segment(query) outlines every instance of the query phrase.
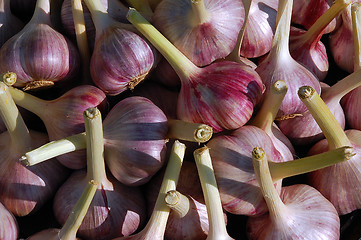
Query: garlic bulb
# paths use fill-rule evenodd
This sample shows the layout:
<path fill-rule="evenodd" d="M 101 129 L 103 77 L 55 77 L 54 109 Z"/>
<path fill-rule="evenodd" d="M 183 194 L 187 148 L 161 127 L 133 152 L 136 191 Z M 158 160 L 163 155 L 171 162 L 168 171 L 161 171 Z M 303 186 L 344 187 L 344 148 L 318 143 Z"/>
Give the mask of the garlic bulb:
<path fill-rule="evenodd" d="M 336 210 L 332 204 L 315 189 L 305 184 L 301 184 L 283 187 L 280 193 L 275 189 L 268 166 L 267 154 L 261 148 L 255 148 L 252 153 L 254 168 L 262 193 L 269 209 L 269 213 L 259 216 L 249 218 L 247 224 L 247 232 L 249 239 L 266 239 L 270 240 L 279 239 L 330 239 L 338 240 L 340 235 L 340 220 Z"/>
<path fill-rule="evenodd" d="M 241 1 L 237 0 L 226 0 L 222 1 L 208 0 L 163 0 L 157 7 L 152 18 L 154 26 L 188 58 L 197 66 L 204 66 L 209 64 L 218 59 L 226 57 L 234 47 L 236 43 L 238 34 L 244 21 L 244 11 Z"/>
<path fill-rule="evenodd" d="M 72 43 L 60 33 L 53 29 L 50 20 L 50 0 L 38 0 L 32 19 L 26 25 L 21 31 L 9 39 L 0 49 L 0 71 L 3 72 L 11 71 L 17 73 L 17 80 L 14 86 L 19 87 L 23 87 L 25 90 L 52 86 L 56 83 L 68 80 L 72 80 L 78 72 L 80 63 L 78 51 Z"/>
<path fill-rule="evenodd" d="M 0 239 L 5 240 L 17 240 L 18 238 L 19 233 L 18 224 L 16 219 L 12 213 L 0 202 Z"/>

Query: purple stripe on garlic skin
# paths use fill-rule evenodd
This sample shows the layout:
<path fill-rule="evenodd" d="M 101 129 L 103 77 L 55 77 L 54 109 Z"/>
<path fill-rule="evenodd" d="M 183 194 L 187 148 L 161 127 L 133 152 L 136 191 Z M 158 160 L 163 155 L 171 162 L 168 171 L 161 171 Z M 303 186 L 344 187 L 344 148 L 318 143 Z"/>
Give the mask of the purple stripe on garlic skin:
<path fill-rule="evenodd" d="M 332 55 L 337 66 L 349 73 L 352 73 L 354 70 L 354 61 L 353 57 L 355 52 L 354 47 L 351 11 L 351 6 L 349 6 L 343 10 L 340 16 L 341 20 L 340 19 L 341 25 L 336 30 L 329 35 L 329 49 Z"/>
<path fill-rule="evenodd" d="M 261 81 L 257 73 L 253 70 L 237 63 L 224 61 L 219 63 L 214 63 L 203 69 L 202 73 L 197 74 L 197 79 L 183 82 L 180 93 L 178 97 L 177 114 L 178 118 L 186 121 L 204 123 L 212 126 L 214 132 L 219 132 L 225 129 L 235 129 L 245 124 L 252 116 L 254 107 L 260 100 L 262 88 Z"/>
<path fill-rule="evenodd" d="M 268 154 L 260 147 L 255 147 L 252 151 L 252 160 L 256 177 L 268 208 L 269 212 L 260 216 L 252 217 L 248 218 L 247 227 L 247 234 L 250 239 L 262 239 L 266 240 L 280 239 L 284 240 L 291 239 L 315 239 L 320 240 L 325 239 L 334 240 L 338 240 L 340 235 L 340 220 L 334 206 L 319 192 L 310 186 L 303 184 L 298 184 L 282 188 L 280 193 L 274 186 L 273 180 L 270 171 Z"/>
<path fill-rule="evenodd" d="M 160 169 L 163 164 L 166 151 L 166 136 L 168 127 L 167 122 L 167 118 L 161 110 L 148 99 L 141 97 L 129 97 L 117 103 L 108 114 L 103 123 L 104 127 L 105 160 L 111 172 L 119 181 L 129 185 L 140 185 L 146 182 Z"/>
<path fill-rule="evenodd" d="M 152 19 L 155 26 L 161 32 L 186 56 L 197 66 L 205 66 L 218 59 L 226 57 L 232 50 L 236 43 L 238 33 L 244 21 L 244 12 L 242 2 L 237 0 L 227 0 L 223 1 L 207 0 L 189 1 L 191 0 L 163 0 L 156 8 Z M 195 5 L 204 5 L 200 7 L 203 11 L 199 20 L 195 9 L 199 8 Z"/>
<path fill-rule="evenodd" d="M 17 221 L 13 214 L 1 203 L 0 204 L 0 239 L 5 240 L 17 240 L 19 232 L 18 225 Z"/>
<path fill-rule="evenodd" d="M 103 112 L 107 112 L 107 102 L 106 95 L 99 88 L 89 85 L 82 85 L 73 88 L 61 96 L 53 100 L 43 100 L 34 96 L 14 88 L 9 88 L 9 89 L 16 104 L 34 113 L 41 118 L 46 128 L 50 141 L 60 139 L 83 132 L 84 130 L 84 126 L 83 111 L 90 107 L 98 107 Z M 57 159 L 65 166 L 72 169 L 80 169 L 85 167 L 86 163 L 85 151 L 78 151 L 73 153 L 58 156 Z"/>
<path fill-rule="evenodd" d="M 206 124 L 212 127 L 215 133 L 225 129 L 235 129 L 243 125 L 250 119 L 255 105 L 261 98 L 263 87 L 262 82 L 258 74 L 254 70 L 247 66 L 235 62 L 227 61 L 216 62 L 202 68 L 196 66 L 169 41 L 152 25 L 134 9 L 131 8 L 128 13 L 127 18 L 155 47 L 164 56 L 174 69 L 181 80 L 182 87 L 178 98 L 177 113 L 179 119 L 187 121 Z"/>
<path fill-rule="evenodd" d="M 28 24 L 22 31 L 7 41 L 2 47 L 0 51 L 0 71 L 2 72 L 11 71 L 16 73 L 18 77 L 17 81 L 14 86 L 19 87 L 24 87 L 29 83 L 40 80 L 48 80 L 54 82 L 56 82 L 73 78 L 78 71 L 79 67 L 79 55 L 74 45 L 63 36 L 48 25 L 44 24 Z"/>
<path fill-rule="evenodd" d="M 133 89 L 139 82 L 143 81 L 153 66 L 154 58 L 152 51 L 148 44 L 137 34 L 118 27 L 110 27 L 101 34 L 97 39 L 91 60 L 91 73 L 94 83 L 108 95 L 117 95 L 128 89 Z"/>
<path fill-rule="evenodd" d="M 303 26 L 305 29 L 309 29 L 316 20 L 325 12 L 330 8 L 334 1 L 332 0 L 298 0 L 294 2 L 292 10 L 292 23 Z M 336 24 L 337 20 L 333 19 L 327 26 L 325 30 L 325 34 L 329 33 L 336 29 Z"/>
<path fill-rule="evenodd" d="M 247 232 L 249 239 L 262 239 L 266 240 L 283 239 L 305 239 L 320 240 L 324 239 L 331 240 L 339 240 L 340 221 L 337 213 L 333 205 L 316 190 L 310 186 L 299 184 L 285 187 L 281 189 L 280 197 L 285 205 L 285 208 L 281 214 L 283 217 L 278 218 L 277 220 L 272 218 L 268 213 L 264 215 L 250 218 L 247 223 Z"/>
<path fill-rule="evenodd" d="M 319 80 L 307 69 L 292 58 L 289 51 L 289 40 L 291 17 L 293 0 L 279 0 L 279 8 L 277 14 L 277 26 L 271 50 L 265 58 L 261 61 L 256 69 L 266 87 L 266 91 L 271 88 L 272 84 L 280 79 L 285 81 L 288 87 L 288 90 L 279 110 L 277 118 L 284 115 L 304 113 L 307 109 L 297 95 L 299 87 L 306 85 L 313 86 L 317 92 L 321 91 Z"/>

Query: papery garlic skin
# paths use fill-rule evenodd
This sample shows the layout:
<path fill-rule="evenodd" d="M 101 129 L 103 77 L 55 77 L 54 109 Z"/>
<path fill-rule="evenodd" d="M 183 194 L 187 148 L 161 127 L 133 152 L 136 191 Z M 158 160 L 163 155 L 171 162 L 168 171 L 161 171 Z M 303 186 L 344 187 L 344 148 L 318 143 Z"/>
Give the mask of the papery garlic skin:
<path fill-rule="evenodd" d="M 316 76 L 321 81 L 323 81 L 328 73 L 329 65 L 327 53 L 325 45 L 318 39 L 311 43 L 307 43 L 308 47 L 304 42 L 296 40 L 304 35 L 306 31 L 293 27 L 292 26 L 290 36 L 290 51 L 291 55 L 295 60 L 303 65 Z"/>
<path fill-rule="evenodd" d="M 251 118 L 254 108 L 261 98 L 263 89 L 262 81 L 258 74 L 253 70 L 234 62 L 223 61 L 214 63 L 206 68 L 202 68 L 202 71 L 197 74 L 197 79 L 193 80 L 183 81 L 179 96 L 178 97 L 177 114 L 178 118 L 186 121 L 198 123 L 204 123 L 211 126 L 214 132 L 218 132 L 227 129 L 236 129 L 244 125 Z"/>
<path fill-rule="evenodd" d="M 312 25 L 322 14 L 328 10 L 334 1 L 332 0 L 298 0 L 294 2 L 292 10 L 292 23 L 303 26 L 305 29 L 309 29 Z M 325 34 L 329 33 L 335 30 L 337 26 L 336 21 L 338 20 L 334 19 L 327 26 L 325 30 Z"/>
<path fill-rule="evenodd" d="M 96 86 L 103 90 L 108 95 L 117 95 L 129 89 L 133 89 L 138 84 L 143 81 L 153 67 L 154 61 L 154 57 L 151 47 L 140 36 L 133 32 L 114 26 L 108 28 L 97 37 L 93 53 L 91 59 L 91 65 L 90 69 L 92 78 Z"/>
<path fill-rule="evenodd" d="M 244 57 L 249 58 L 254 58 L 259 57 L 265 54 L 270 51 L 276 26 L 276 19 L 278 4 L 278 0 L 252 0 L 252 4 L 250 10 L 247 24 L 245 30 L 244 36 L 242 42 L 240 54 Z"/>
<path fill-rule="evenodd" d="M 52 197 L 59 186 L 68 176 L 67 171 L 56 159 L 52 159 L 34 166 L 26 167 L 17 160 L 20 158 L 23 152 L 18 150 L 15 142 L 9 148 L 9 144 L 11 141 L 8 132 L 4 132 L 0 136 L 1 149 L 0 154 L 1 154 L 0 159 L 2 159 L 0 163 L 0 201 L 16 216 L 25 216 L 38 210 Z M 32 144 L 33 148 L 40 146 L 48 142 L 46 134 L 30 131 L 32 139 Z"/>
<path fill-rule="evenodd" d="M 261 146 L 273 162 L 282 162 L 283 160 L 280 153 L 275 148 L 269 136 L 262 129 L 252 126 L 246 125 L 236 130 L 232 133 L 228 135 L 222 135 L 212 138 L 207 145 L 210 149 L 210 153 L 221 198 L 223 208 L 228 212 L 233 214 L 252 215 L 259 215 L 267 212 L 267 207 L 260 189 L 253 169 L 252 158 L 251 152 L 255 146 Z M 275 182 L 275 186 L 280 192 L 282 180 Z"/>
<path fill-rule="evenodd" d="M 198 1 L 204 3 L 206 11 L 207 21 L 201 22 L 193 18 L 192 9 L 192 4 L 201 4 L 199 3 L 193 3 L 188 0 L 164 0 L 158 4 L 154 12 L 153 19 L 153 24 L 166 37 L 189 59 L 198 66 L 204 66 L 209 64 L 218 59 L 226 57 L 233 49 L 236 43 L 238 34 L 244 21 L 244 9 L 241 1 L 229 0 L 220 1 L 210 0 Z"/>
<path fill-rule="evenodd" d="M 308 70 L 303 66 L 298 63 L 290 56 L 286 58 L 282 58 L 277 61 L 273 61 L 272 57 L 268 57 L 261 62 L 258 66 L 256 70 L 259 74 L 261 78 L 266 86 L 266 92 L 274 82 L 281 79 L 285 81 L 288 87 L 288 90 L 284 99 L 280 107 L 277 117 L 293 114 L 299 114 L 307 111 L 307 109 L 297 95 L 297 92 L 300 87 L 306 85 L 313 86 L 317 92 L 321 91 L 320 83 L 318 79 Z"/>
<path fill-rule="evenodd" d="M 78 231 L 79 237 L 86 239 L 100 240 L 111 239 L 117 237 L 130 235 L 140 227 L 145 222 L 145 201 L 140 189 L 133 187 L 126 186 L 120 183 L 109 174 L 107 176 L 108 180 L 104 179 L 99 185 L 97 191 Z M 82 170 L 78 170 L 72 174 L 60 188 L 55 195 L 53 204 L 54 214 L 60 225 L 65 223 L 75 204 L 88 182 L 88 178 L 86 176 L 86 172 Z"/>
<path fill-rule="evenodd" d="M 149 180 L 163 165 L 166 151 L 166 141 L 165 137 L 168 129 L 167 118 L 161 110 L 148 99 L 141 97 L 128 97 L 120 102 L 112 108 L 103 122 L 104 130 L 104 141 L 105 147 L 104 154 L 105 160 L 112 174 L 121 182 L 125 184 L 134 186 L 143 184 Z"/>
<path fill-rule="evenodd" d="M 361 88 L 359 87 L 346 94 L 342 99 L 341 101 L 342 109 L 343 107 L 345 113 L 346 121 L 349 127 L 353 129 L 361 130 L 361 115 L 359 110 L 359 106 L 361 106 Z"/>
<path fill-rule="evenodd" d="M 341 12 L 340 18 L 342 19 L 340 27 L 335 31 L 329 35 L 329 41 L 330 51 L 332 55 L 337 66 L 348 73 L 352 73 L 354 70 L 354 45 L 352 25 L 351 10 L 351 5 L 345 9 Z"/>
<path fill-rule="evenodd" d="M 357 154 L 347 161 L 322 169 L 309 173 L 308 178 L 308 183 L 322 193 L 335 207 L 340 216 L 361 208 L 361 193 L 360 186 L 361 166 L 361 149 L 359 144 L 361 140 L 361 131 L 352 129 L 346 131 L 345 132 L 351 143 L 354 151 Z M 308 155 L 312 155 L 323 152 L 328 151 L 328 144 L 326 138 L 317 143 L 309 150 Z"/>
<path fill-rule="evenodd" d="M 11 38 L 1 47 L 0 54 L 0 71 L 3 72 L 11 71 L 17 73 L 17 80 L 14 87 L 24 87 L 28 84 L 34 81 L 49 81 L 54 83 L 72 79 L 78 72 L 80 59 L 78 51 L 73 44 L 60 33 L 55 30 L 50 26 L 46 24 L 28 24 L 23 30 Z"/>
<path fill-rule="evenodd" d="M 263 215 L 249 218 L 247 225 L 247 234 L 249 239 L 272 240 L 277 239 L 282 240 L 293 239 L 336 240 L 338 240 L 340 235 L 340 221 L 337 213 L 333 205 L 316 190 L 308 185 L 300 184 L 289 186 L 281 188 L 280 196 L 286 208 L 282 208 L 283 211 L 277 219 L 273 218 L 267 213 Z"/>
<path fill-rule="evenodd" d="M 18 224 L 16 219 L 12 213 L 0 202 L 0 239 L 3 240 L 17 240 L 18 238 L 19 229 L 18 228 Z"/>

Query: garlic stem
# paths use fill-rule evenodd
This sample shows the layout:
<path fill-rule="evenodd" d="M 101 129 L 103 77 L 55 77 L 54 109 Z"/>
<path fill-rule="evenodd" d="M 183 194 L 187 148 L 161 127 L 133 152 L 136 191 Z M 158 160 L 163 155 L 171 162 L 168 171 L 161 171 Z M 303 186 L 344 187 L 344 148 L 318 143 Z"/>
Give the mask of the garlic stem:
<path fill-rule="evenodd" d="M 359 2 L 353 2 L 351 6 L 352 26 L 353 33 L 354 49 L 355 52 L 354 57 L 354 71 L 361 69 L 361 49 L 360 51 L 361 43 L 361 3 Z"/>
<path fill-rule="evenodd" d="M 304 103 L 321 129 L 326 138 L 328 142 L 329 150 L 339 148 L 345 146 L 351 146 L 350 142 L 344 131 L 338 122 L 335 117 L 316 91 L 312 87 L 308 86 L 304 86 L 299 88 L 298 94 L 303 103 Z"/>
<path fill-rule="evenodd" d="M 361 69 L 348 75 L 344 78 L 333 85 L 331 87 L 323 89 L 323 91 L 321 94 L 322 99 L 324 100 L 329 99 L 333 99 L 338 102 L 342 99 L 341 98 L 354 89 L 360 86 L 361 84 Z"/>
<path fill-rule="evenodd" d="M 231 61 L 242 63 L 242 62 L 240 59 L 240 53 L 244 35 L 248 20 L 249 16 L 249 12 L 252 4 L 252 0 L 242 0 L 245 12 L 245 19 L 242 27 L 238 35 L 236 44 L 232 51 L 225 59 Z"/>
<path fill-rule="evenodd" d="M 60 230 L 58 234 L 59 239 L 64 240 L 72 240 L 76 239 L 76 235 L 79 228 L 87 212 L 95 194 L 98 186 L 98 182 L 94 180 L 90 180 L 87 185 L 82 194 L 74 206 L 73 209 L 70 214 L 62 228 Z"/>
<path fill-rule="evenodd" d="M 9 91 L 14 101 L 18 106 L 22 107 L 31 112 L 39 116 L 43 113 L 44 109 L 46 109 L 47 101 L 39 98 L 23 91 L 13 87 L 9 87 Z"/>
<path fill-rule="evenodd" d="M 98 39 L 102 32 L 106 29 L 111 25 L 115 23 L 115 20 L 114 20 L 109 16 L 107 11 L 103 5 L 101 4 L 100 0 L 84 0 L 85 3 L 91 14 L 92 19 L 96 29 L 96 39 L 97 37 Z"/>
<path fill-rule="evenodd" d="M 208 22 L 209 18 L 209 16 L 208 12 L 206 8 L 203 0 L 187 0 L 191 2 L 192 12 L 191 18 L 191 22 L 193 26 L 197 26 L 202 24 Z"/>
<path fill-rule="evenodd" d="M 34 23 L 38 24 L 39 23 L 43 23 L 51 26 L 51 22 L 50 13 L 51 8 L 50 3 L 51 5 L 51 0 L 37 0 L 33 16 L 32 17 L 30 20 L 30 23 Z"/>
<path fill-rule="evenodd" d="M 5 83 L 7 86 L 11 86 L 16 83 L 17 77 L 16 73 L 12 72 L 7 72 L 0 75 L 2 76 L 0 77 L 1 81 Z"/>
<path fill-rule="evenodd" d="M 320 16 L 317 20 L 306 32 L 302 37 L 303 38 L 299 39 L 305 43 L 312 43 L 316 44 L 319 41 L 323 34 L 327 26 L 333 19 L 339 15 L 341 11 L 347 7 L 353 1 L 349 0 L 336 0 L 329 9 Z"/>
<path fill-rule="evenodd" d="M 77 44 L 82 61 L 82 76 L 83 84 L 89 84 L 91 79 L 90 72 L 90 55 L 88 41 L 86 31 L 84 16 L 83 11 L 83 7 L 81 1 L 82 0 L 71 0 L 72 8 L 72 13 L 74 21 L 74 25 L 76 37 Z"/>
<path fill-rule="evenodd" d="M 293 0 L 279 0 L 277 14 L 276 24 L 276 28 L 272 44 L 272 47 L 269 54 L 271 56 L 289 56 L 290 58 L 289 45 L 289 39 L 291 20 L 292 10 L 293 4 Z"/>
<path fill-rule="evenodd" d="M 209 126 L 205 124 L 197 123 L 193 123 L 175 119 L 169 119 L 168 122 L 168 129 L 167 138 L 182 140 L 194 142 L 198 142 L 202 143 L 207 141 L 212 137 L 213 131 L 212 127 Z"/>
<path fill-rule="evenodd" d="M 311 156 L 306 157 L 285 162 L 274 162 L 270 161 L 268 164 L 274 182 L 282 179 L 288 177 L 294 176 L 324 168 L 341 162 L 349 160 L 355 153 L 352 147 L 344 146 L 346 147 L 342 147 L 322 153 Z"/>
<path fill-rule="evenodd" d="M 222 204 L 221 203 L 220 196 L 212 164 L 211 158 L 209 152 L 209 148 L 205 146 L 194 151 L 194 156 L 198 172 L 205 201 L 206 205 L 209 222 L 209 230 L 207 240 L 232 239 L 228 234 L 226 229 L 226 225 L 224 220 Z"/>
<path fill-rule="evenodd" d="M 83 112 L 84 118 L 86 137 L 87 161 L 87 175 L 88 179 L 93 179 L 101 184 L 106 178 L 106 174 L 104 156 L 104 151 L 103 130 L 102 119 L 100 111 L 96 108 L 89 108 Z"/>
<path fill-rule="evenodd" d="M 32 141 L 29 131 L 24 121 L 19 112 L 18 108 L 13 100 L 9 91 L 9 87 L 4 83 L 0 81 L 0 115 L 2 119 L 5 124 L 12 141 L 11 145 L 17 148 L 21 152 L 30 150 Z"/>
<path fill-rule="evenodd" d="M 166 226 L 170 211 L 170 209 L 165 203 L 164 199 L 168 191 L 175 190 L 177 185 L 180 172 L 184 157 L 185 151 L 186 146 L 182 143 L 176 140 L 173 145 L 171 154 L 167 164 L 163 179 L 157 199 L 151 216 L 145 228 L 138 233 L 132 236 L 135 239 L 149 240 L 156 239 L 164 239 L 164 234 Z"/>
<path fill-rule="evenodd" d="M 270 90 L 266 93 L 262 104 L 260 109 L 254 118 L 250 121 L 250 125 L 258 127 L 262 129 L 267 133 L 272 133 L 272 126 L 285 95 L 286 95 L 288 88 L 286 82 L 282 80 L 278 80 L 272 85 Z"/>
<path fill-rule="evenodd" d="M 201 70 L 194 64 L 182 53 L 168 40 L 152 25 L 134 8 L 129 8 L 127 16 L 128 21 L 140 32 L 147 38 L 150 42 L 165 58 L 173 68 L 183 82 L 186 78 L 188 80 L 191 76 Z"/>
<path fill-rule="evenodd" d="M 275 187 L 271 176 L 270 171 L 268 164 L 268 160 L 266 154 L 263 149 L 259 147 L 255 147 L 252 152 L 252 155 L 254 170 L 258 183 L 260 186 L 262 193 L 267 205 L 269 212 L 271 218 L 276 222 L 280 222 L 288 214 L 286 205 L 282 201 Z"/>
<path fill-rule="evenodd" d="M 165 200 L 166 205 L 173 211 L 174 211 L 179 218 L 183 218 L 190 210 L 190 201 L 188 197 L 179 192 L 175 190 L 171 190 L 167 192 L 164 200 Z"/>
<path fill-rule="evenodd" d="M 26 154 L 19 159 L 23 164 L 27 166 L 31 166 L 42 162 L 47 160 L 58 156 L 64 154 L 77 150 L 86 148 L 86 135 L 84 131 L 83 133 L 77 134 L 63 139 L 52 141 L 37 148 L 25 153 Z"/>

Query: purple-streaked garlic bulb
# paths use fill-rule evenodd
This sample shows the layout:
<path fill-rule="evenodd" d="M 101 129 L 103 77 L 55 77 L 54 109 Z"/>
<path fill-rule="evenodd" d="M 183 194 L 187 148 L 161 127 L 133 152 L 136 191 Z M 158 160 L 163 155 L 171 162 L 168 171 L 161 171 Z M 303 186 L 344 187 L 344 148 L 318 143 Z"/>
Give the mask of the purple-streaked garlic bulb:
<path fill-rule="evenodd" d="M 234 62 L 226 61 L 216 62 L 203 68 L 199 68 L 186 57 L 155 28 L 150 24 L 143 24 L 147 21 L 134 9 L 130 9 L 128 15 L 128 19 L 161 53 L 174 68 L 181 80 L 181 89 L 178 97 L 177 112 L 178 118 L 185 121 L 206 124 L 212 127 L 215 133 L 227 129 L 235 129 L 245 124 L 250 118 L 253 112 L 254 107 L 259 101 L 262 94 L 263 86 L 260 78 L 254 70 L 247 66 Z"/>
<path fill-rule="evenodd" d="M 170 213 L 165 231 L 165 238 L 170 240 L 183 239 L 205 239 L 208 234 L 209 226 L 206 206 L 196 166 L 194 162 L 190 161 L 184 161 L 181 170 L 176 190 L 186 197 L 189 205 L 186 209 L 183 205 L 184 201 L 180 206 L 170 206 L 172 210 Z M 146 197 L 148 204 L 148 209 L 153 209 L 164 174 L 164 169 L 146 184 Z M 227 218 L 224 213 L 225 222 Z M 168 200 L 170 203 L 170 196 Z"/>
<path fill-rule="evenodd" d="M 107 174 L 105 166 L 104 155 L 104 144 L 102 120 L 100 111 L 96 108 L 90 108 L 84 111 L 84 118 L 86 135 L 87 155 L 87 170 L 81 170 L 75 171 L 59 189 L 55 195 L 53 204 L 54 214 L 59 223 L 63 225 L 72 212 L 75 205 L 89 181 L 93 180 L 99 183 L 95 195 L 86 215 L 78 230 L 78 234 L 81 238 L 98 240 L 111 239 L 117 237 L 128 236 L 137 230 L 143 223 L 146 217 L 145 200 L 143 195 L 138 187 L 130 187 L 123 184 L 116 180 L 111 174 Z"/>
<path fill-rule="evenodd" d="M 328 151 L 345 146 L 352 146 L 355 154 L 347 161 L 336 164 L 332 166 L 309 173 L 309 184 L 321 192 L 335 207 L 340 216 L 361 208 L 361 192 L 359 188 L 361 176 L 361 131 L 353 129 L 343 130 L 330 110 L 320 96 L 308 85 L 299 89 L 299 96 L 312 114 L 322 130 L 326 138 L 313 145 L 307 155 L 312 155 Z"/>
<path fill-rule="evenodd" d="M 17 18 L 17 17 L 12 14 L 10 7 L 10 0 L 1 0 L 0 3 L 0 47 L 10 38 L 17 33 L 23 28 L 24 24 L 24 23 Z"/>
<path fill-rule="evenodd" d="M 43 230 L 27 238 L 26 240 L 57 240 L 61 239 L 74 240 L 79 240 L 81 239 L 76 237 L 79 228 L 87 212 L 96 192 L 99 183 L 93 180 L 90 180 L 83 191 L 81 195 L 74 206 L 72 211 L 66 220 L 66 221 L 60 229 L 56 228 L 51 228 Z"/>
<path fill-rule="evenodd" d="M 286 119 L 282 119 L 278 121 L 278 125 L 281 130 L 294 144 L 299 145 L 311 145 L 324 138 L 324 134 L 309 110 L 301 115 L 292 118 Z M 344 110 L 342 108 L 340 102 L 343 97 L 354 89 L 361 85 L 360 76 L 361 78 L 361 69 L 355 72 L 338 81 L 337 83 L 330 87 L 322 82 L 322 90 L 321 97 L 329 109 L 337 120 L 342 129 L 344 129 L 346 123 Z"/>
<path fill-rule="evenodd" d="M 242 2 L 238 0 L 226 0 L 222 1 L 208 0 L 163 0 L 156 8 L 152 18 L 154 26 L 190 60 L 197 66 L 204 66 L 209 64 L 218 59 L 226 57 L 232 50 L 236 43 L 238 34 L 244 21 L 244 12 Z"/>
<path fill-rule="evenodd" d="M 0 49 L 0 71 L 3 72 L 11 71 L 17 73 L 17 80 L 14 86 L 26 89 L 32 89 L 51 86 L 58 83 L 73 79 L 78 72 L 80 63 L 79 53 L 72 43 L 60 33 L 55 30 L 52 26 L 50 18 L 50 0 L 38 0 L 32 19 L 29 21 L 21 31 L 9 39 Z"/>
<path fill-rule="evenodd" d="M 126 22 L 126 14 L 128 10 L 121 1 L 117 0 L 100 0 L 101 3 L 105 8 L 111 17 L 118 21 L 122 22 Z M 65 31 L 70 37 L 75 38 L 75 32 L 73 15 L 71 3 L 71 0 L 64 0 L 61 7 L 61 20 Z M 91 15 L 83 0 L 81 0 L 82 4 L 85 23 L 86 27 L 87 37 L 89 40 L 90 49 L 94 49 L 95 36 L 96 34 L 95 27 L 92 20 Z"/>
<path fill-rule="evenodd" d="M 35 148 L 48 142 L 48 138 L 46 134 L 34 131 L 28 130 L 5 84 L 0 82 L 0 114 L 7 127 L 8 131 L 0 134 L 0 160 L 0 201 L 16 216 L 24 216 L 35 212 L 41 208 L 55 193 L 60 184 L 65 180 L 68 175 L 67 169 L 54 159 L 47 161 L 36 166 L 26 167 L 17 160 L 27 151 Z"/>
<path fill-rule="evenodd" d="M 8 88 L 16 104 L 26 109 L 40 117 L 46 128 L 50 141 L 60 139 L 83 132 L 84 130 L 84 119 L 82 114 L 87 108 L 94 107 L 98 107 L 103 112 L 107 112 L 107 100 L 103 91 L 96 87 L 89 85 L 80 85 L 69 90 L 61 96 L 53 100 L 44 100 L 24 92 L 15 88 Z M 86 162 L 85 151 L 78 151 L 74 153 L 58 156 L 57 159 L 65 166 L 72 169 L 80 169 L 86 167 Z"/>
<path fill-rule="evenodd" d="M 324 45 L 320 40 L 324 33 L 328 23 L 329 23 L 343 11 L 352 1 L 350 0 L 339 0 L 334 2 L 332 6 L 323 14 L 319 17 L 315 23 L 306 31 L 296 28 L 292 28 L 290 35 L 290 46 L 289 46 L 291 55 L 294 59 L 303 65 L 309 70 L 317 76 L 320 81 L 324 80 L 328 72 L 329 65 L 328 60 L 326 49 Z"/>
<path fill-rule="evenodd" d="M 164 239 L 165 235 L 165 231 L 168 219 L 171 211 L 169 207 L 167 206 L 164 198 L 169 191 L 177 190 L 176 189 L 183 162 L 186 146 L 182 143 L 177 140 L 173 144 L 170 156 L 167 162 L 164 174 L 155 204 L 150 217 L 146 225 L 142 230 L 135 234 L 127 237 L 120 237 L 113 240 L 127 240 L 134 239 L 132 240 L 157 239 Z"/>
<path fill-rule="evenodd" d="M 277 14 L 277 26 L 273 41 L 273 44 L 271 49 L 267 56 L 261 61 L 256 69 L 266 87 L 266 93 L 275 81 L 284 80 L 288 86 L 288 90 L 280 107 L 277 117 L 299 114 L 305 112 L 307 109 L 297 95 L 298 88 L 304 85 L 309 85 L 314 87 L 319 93 L 321 90 L 319 80 L 308 70 L 291 57 L 289 49 L 289 40 L 291 17 L 293 0 L 279 0 L 279 6 Z"/>
<path fill-rule="evenodd" d="M 353 28 L 351 12 L 351 5 L 350 5 L 341 12 L 340 19 L 340 26 L 334 31 L 329 35 L 329 48 L 333 58 L 337 66 L 348 73 L 352 73 L 354 70 L 354 51 Z"/>
<path fill-rule="evenodd" d="M 139 185 L 146 182 L 160 169 L 163 164 L 166 150 L 166 144 L 165 136 L 167 132 L 167 119 L 163 112 L 154 104 L 148 99 L 141 97 L 130 97 L 123 100 L 111 109 L 104 121 L 104 130 L 105 158 L 107 165 L 114 176 L 121 182 L 132 185 Z"/>
<path fill-rule="evenodd" d="M 19 233 L 18 224 L 16 219 L 12 213 L 0 202 L 0 239 L 5 240 L 17 240 L 18 238 Z"/>
<path fill-rule="evenodd" d="M 276 149 L 267 133 L 255 126 L 247 125 L 238 129 L 227 135 L 222 135 L 212 138 L 207 145 L 210 149 L 210 153 L 221 198 L 223 207 L 226 211 L 233 214 L 254 215 L 265 213 L 267 209 L 260 190 L 258 186 L 256 178 L 252 169 L 251 153 L 254 146 L 262 146 L 269 156 L 272 161 L 277 162 L 284 161 L 280 152 Z M 278 190 L 280 190 L 282 181 L 277 181 L 275 184 Z"/>
<path fill-rule="evenodd" d="M 114 106 L 105 118 L 103 124 L 104 128 L 105 160 L 112 174 L 123 184 L 136 186 L 146 183 L 163 165 L 166 152 L 166 146 L 168 130 L 168 125 L 167 118 L 160 108 L 159 108 L 148 99 L 143 97 L 133 96 L 124 99 Z M 51 142 L 31 152 L 26 153 L 22 158 L 21 161 L 30 166 L 46 160 L 52 157 L 56 157 L 62 154 L 86 148 L 85 132 Z"/>
<path fill-rule="evenodd" d="M 292 18 L 291 20 L 293 24 L 299 25 L 308 30 L 319 18 L 323 14 L 327 11 L 334 2 L 333 0 L 298 0 L 294 2 L 292 10 Z M 337 25 L 336 23 L 336 19 L 333 19 L 327 26 L 325 30 L 325 34 L 331 32 L 336 29 Z"/>
<path fill-rule="evenodd" d="M 278 4 L 278 0 L 244 0 L 249 2 L 250 8 L 247 22 L 245 27 L 245 31 L 240 52 L 240 55 L 247 58 L 254 58 L 262 56 L 269 52 L 272 46 L 272 43 L 276 26 L 276 20 Z"/>
<path fill-rule="evenodd" d="M 283 159 L 281 153 L 277 150 L 268 134 L 260 128 L 250 125 L 246 125 L 226 135 L 220 135 L 212 138 L 206 145 L 210 148 L 210 152 L 223 207 L 226 211 L 235 214 L 248 215 L 250 216 L 262 214 L 268 211 L 257 182 L 253 169 L 251 153 L 254 147 L 261 146 L 269 157 L 272 176 L 277 190 L 281 189 L 282 178 L 293 176 L 303 173 L 313 171 L 317 169 L 350 159 L 353 152 L 347 147 L 328 152 L 329 156 L 323 155 L 314 155 L 313 159 L 307 158 L 302 158 L 294 160 L 290 159 Z"/>
<path fill-rule="evenodd" d="M 337 212 L 334 206 L 319 192 L 310 186 L 303 184 L 299 184 L 283 187 L 280 192 L 275 188 L 268 165 L 268 161 L 266 153 L 262 148 L 255 148 L 252 153 L 255 173 L 263 195 L 268 207 L 269 212 L 263 215 L 249 218 L 247 224 L 247 234 L 250 239 L 268 240 L 279 239 L 320 239 L 338 240 L 340 236 L 340 220 Z"/>
<path fill-rule="evenodd" d="M 258 127 L 265 131 L 270 137 L 275 147 L 281 154 L 283 159 L 287 160 L 285 161 L 293 160 L 296 154 L 293 146 L 289 139 L 284 135 L 274 122 L 276 116 L 280 106 L 288 89 L 288 88 L 285 82 L 281 80 L 274 82 L 271 88 L 264 96 L 262 104 L 258 111 L 248 124 Z"/>
<path fill-rule="evenodd" d="M 152 49 L 146 41 L 136 33 L 130 30 L 133 27 L 131 25 L 118 22 L 111 18 L 99 0 L 84 0 L 90 12 L 96 29 L 96 36 L 94 49 L 91 57 L 90 68 L 91 76 L 96 86 L 103 90 L 108 95 L 117 95 L 129 89 L 134 89 L 136 85 L 143 81 L 148 75 L 154 64 L 155 60 Z"/>

